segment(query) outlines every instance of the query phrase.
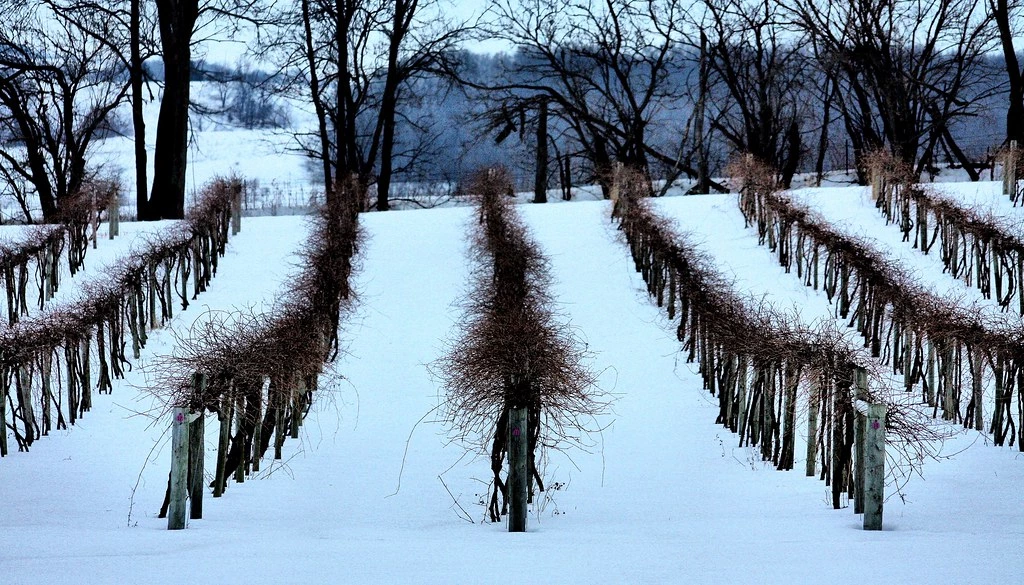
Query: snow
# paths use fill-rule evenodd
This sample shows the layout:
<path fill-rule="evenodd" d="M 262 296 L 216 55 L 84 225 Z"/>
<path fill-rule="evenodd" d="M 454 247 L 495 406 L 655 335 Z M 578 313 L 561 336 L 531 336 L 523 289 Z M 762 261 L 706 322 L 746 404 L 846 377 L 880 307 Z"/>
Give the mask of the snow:
<path fill-rule="evenodd" d="M 71 430 L 38 440 L 31 451 L 0 459 L 0 582 L 12 584 L 45 583 L 314 582 L 488 583 L 503 579 L 576 583 L 859 583 L 869 579 L 898 583 L 1018 582 L 1024 562 L 1013 552 L 1024 535 L 1024 514 L 1017 491 L 1024 480 L 1024 458 L 1015 449 L 990 447 L 978 433 L 962 432 L 944 445 L 949 458 L 925 463 L 922 477 L 911 477 L 899 495 L 888 485 L 884 532 L 864 532 L 851 509 L 831 510 L 824 483 L 796 472 L 777 472 L 715 423 L 716 400 L 705 393 L 663 313 L 651 303 L 602 201 L 566 205 L 524 205 L 519 208 L 550 261 L 560 310 L 589 349 L 601 390 L 614 398 L 610 413 L 594 421 L 589 449 L 550 454 L 545 474 L 551 490 L 531 514 L 527 534 L 507 534 L 503 526 L 483 523 L 485 509 L 477 503 L 490 469 L 486 457 L 450 440 L 434 409 L 442 398 L 427 365 L 442 354 L 460 312 L 456 301 L 467 291 L 466 237 L 474 211 L 461 208 L 364 214 L 361 219 L 368 236 L 356 277 L 360 303 L 342 330 L 347 349 L 319 394 L 299 441 L 285 442 L 285 456 L 242 484 L 231 483 L 223 498 L 205 500 L 205 517 L 174 533 L 156 515 L 167 482 L 169 421 L 147 417 L 155 403 L 144 391 L 146 364 L 141 364 Z M 715 253 L 740 290 L 798 310 L 809 320 L 831 315 L 825 298 L 786 275 L 743 222 L 729 196 L 666 198 L 658 206 Z M 269 306 L 292 270 L 293 255 L 307 233 L 302 217 L 246 218 L 208 292 L 170 324 L 183 331 L 208 310 Z M 172 350 L 168 330 L 153 334 L 142 361 Z M 214 421 L 208 421 L 208 463 L 213 458 Z M 893 229 L 869 224 L 872 236 Z"/>

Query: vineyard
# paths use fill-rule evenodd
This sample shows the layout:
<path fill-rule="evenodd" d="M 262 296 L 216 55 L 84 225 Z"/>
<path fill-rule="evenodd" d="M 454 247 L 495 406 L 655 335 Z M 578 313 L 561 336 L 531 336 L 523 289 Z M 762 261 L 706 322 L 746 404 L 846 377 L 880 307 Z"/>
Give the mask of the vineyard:
<path fill-rule="evenodd" d="M 616 178 L 612 201 L 511 205 L 492 175 L 479 206 L 357 215 L 350 205 L 335 205 L 308 216 L 238 217 L 240 185 L 229 180 L 209 184 L 185 221 L 112 227 L 98 206 L 55 227 L 3 228 L 0 261 L 5 319 L 0 357 L 5 432 L 0 443 L 0 582 L 172 583 L 189 574 L 204 582 L 485 582 L 515 566 L 529 580 L 580 582 L 809 583 L 862 581 L 869 560 L 883 579 L 899 583 L 1017 582 L 1023 563 L 1010 552 L 1024 535 L 1019 489 L 1024 478 L 1024 212 L 1000 183 L 913 185 L 884 160 L 875 165 L 873 186 L 777 191 L 765 170 L 750 161 L 732 167 L 737 194 L 645 198 L 650 186 L 627 172 Z M 860 531 L 854 440 L 857 401 L 886 406 L 885 530 Z M 509 418 L 521 407 L 533 441 L 524 447 L 531 497 L 527 537 L 504 535 Z M 194 445 L 187 478 L 170 478 L 172 413 L 174 407 L 201 414 L 189 427 Z M 186 531 L 167 532 L 174 488 L 194 494 Z"/>

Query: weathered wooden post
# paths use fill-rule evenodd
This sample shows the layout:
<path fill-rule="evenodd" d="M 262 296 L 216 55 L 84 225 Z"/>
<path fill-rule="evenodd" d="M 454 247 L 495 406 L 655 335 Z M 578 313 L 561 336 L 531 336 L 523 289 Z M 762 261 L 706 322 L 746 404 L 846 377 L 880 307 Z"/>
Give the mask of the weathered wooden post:
<path fill-rule="evenodd" d="M 887 406 L 883 404 L 873 404 L 868 407 L 866 418 L 864 446 L 865 461 L 864 466 L 865 479 L 864 484 L 864 515 L 863 526 L 864 530 L 882 530 L 883 518 L 885 467 L 885 433 L 887 410 Z"/>
<path fill-rule="evenodd" d="M 189 418 L 185 408 L 178 407 L 173 409 L 172 420 L 170 495 L 168 513 L 168 530 L 179 530 L 185 528 L 187 486 L 189 442 L 188 435 Z"/>
<path fill-rule="evenodd" d="M 861 514 L 864 510 L 865 464 L 865 431 L 867 423 L 866 412 L 861 412 L 859 407 L 867 398 L 868 385 L 866 371 L 858 366 L 855 371 L 855 406 L 858 406 L 856 415 L 855 432 L 855 452 L 854 491 L 854 514 Z"/>
<path fill-rule="evenodd" d="M 1013 200 L 1016 196 L 1017 166 L 1019 155 L 1017 140 L 1010 141 L 1009 149 L 1005 153 L 1003 180 L 1003 195 L 1009 195 Z"/>
<path fill-rule="evenodd" d="M 528 494 L 528 447 L 529 441 L 528 408 L 510 408 L 508 425 L 509 431 L 508 446 L 509 468 L 508 484 L 510 503 L 508 526 L 509 532 L 526 532 Z"/>
<path fill-rule="evenodd" d="M 43 261 L 40 267 L 42 274 L 41 274 L 44 286 L 44 299 L 48 301 L 53 298 L 54 293 L 53 288 L 53 274 L 57 268 L 57 263 L 52 248 L 48 244 L 43 253 Z"/>
<path fill-rule="evenodd" d="M 203 497 L 205 490 L 204 463 L 205 455 L 205 420 L 204 411 L 201 407 L 200 411 L 191 415 L 192 420 L 189 431 L 189 477 L 190 519 L 201 519 L 203 515 Z M 204 373 L 196 372 L 193 377 L 193 388 L 196 395 L 200 396 L 204 393 L 206 384 Z"/>
<path fill-rule="evenodd" d="M 97 193 L 94 190 L 89 197 L 89 215 L 87 219 L 89 225 L 92 229 L 92 234 L 87 238 L 91 240 L 93 249 L 97 249 L 97 236 L 100 223 L 99 213 L 100 209 L 100 204 Z"/>
<path fill-rule="evenodd" d="M 7 425 L 6 422 L 6 408 L 8 389 L 6 384 L 0 383 L 0 458 L 8 455 Z"/>
<path fill-rule="evenodd" d="M 871 196 L 872 202 L 877 202 L 883 194 L 883 183 L 884 179 L 882 170 L 878 168 L 870 168 Z"/>
<path fill-rule="evenodd" d="M 232 208 L 231 212 L 232 232 L 232 236 L 237 235 L 240 231 L 241 225 L 242 203 L 242 196 L 243 186 L 240 181 L 236 181 L 231 184 L 232 194 L 231 204 Z"/>
<path fill-rule="evenodd" d="M 805 473 L 807 477 L 814 477 L 816 470 L 817 437 L 818 429 L 818 412 L 822 394 L 821 389 L 821 381 L 820 378 L 812 383 L 808 416 L 808 429 Z"/>
<path fill-rule="evenodd" d="M 239 396 L 235 405 L 236 437 L 236 441 L 242 445 L 240 459 L 235 471 L 234 479 L 236 483 L 244 483 L 247 464 L 247 457 L 243 429 L 245 428 L 246 400 L 245 396 Z"/>
<path fill-rule="evenodd" d="M 112 240 L 119 235 L 120 196 L 120 194 L 115 190 L 111 195 L 109 199 L 107 212 L 108 216 L 108 225 L 109 239 Z"/>
<path fill-rule="evenodd" d="M 213 497 L 217 498 L 222 496 L 226 485 L 226 463 L 233 415 L 232 406 L 232 401 L 227 397 L 222 397 L 221 402 L 221 411 L 218 416 L 220 423 L 220 428 L 216 472 L 215 476 Z"/>

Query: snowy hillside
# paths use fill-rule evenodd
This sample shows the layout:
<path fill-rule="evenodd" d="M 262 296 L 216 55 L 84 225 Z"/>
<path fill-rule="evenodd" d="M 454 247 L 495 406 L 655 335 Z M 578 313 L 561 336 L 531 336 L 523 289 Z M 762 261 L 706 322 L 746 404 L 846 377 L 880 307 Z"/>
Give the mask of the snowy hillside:
<path fill-rule="evenodd" d="M 718 407 L 680 351 L 673 327 L 651 302 L 603 202 L 518 207 L 552 265 L 561 312 L 586 343 L 601 389 L 614 398 L 610 413 L 594 421 L 588 449 L 551 454 L 544 471 L 550 489 L 534 506 L 527 534 L 507 534 L 502 526 L 484 523 L 488 457 L 450 440 L 436 417 L 440 387 L 427 366 L 442 354 L 460 310 L 456 302 L 467 289 L 466 232 L 475 218 L 470 208 L 364 214 L 360 219 L 367 235 L 357 276 L 358 310 L 342 330 L 347 349 L 318 395 L 300 441 L 285 442 L 285 457 L 205 505 L 205 517 L 174 533 L 157 516 L 169 469 L 168 420 L 150 417 L 155 401 L 145 391 L 148 362 L 171 351 L 172 331 L 156 330 L 138 365 L 75 426 L 35 442 L 30 453 L 13 453 L 0 461 L 0 583 L 179 583 L 183 578 L 204 583 L 483 583 L 510 578 L 539 583 L 860 583 L 868 579 L 897 583 L 1016 583 L 1024 563 L 1014 551 L 1024 532 L 1019 486 L 1024 484 L 1024 457 L 1014 448 L 993 448 L 978 432 L 960 432 L 941 447 L 942 461 L 925 461 L 922 476 L 887 486 L 884 532 L 864 532 L 851 509 L 831 510 L 826 484 L 797 471 L 778 472 L 714 422 Z M 743 221 L 732 195 L 664 199 L 656 208 L 702 242 L 739 289 L 801 314 L 807 321 L 832 318 L 827 299 L 784 272 Z M 209 290 L 171 323 L 172 330 L 184 331 L 207 310 L 268 306 L 286 279 L 307 229 L 301 217 L 246 218 Z M 820 193 L 822 212 L 856 215 L 874 211 L 861 194 Z M 857 227 L 888 248 L 903 248 L 893 227 L 864 219 Z M 122 236 L 104 254 L 126 253 L 131 240 Z M 209 458 L 216 448 L 215 420 L 206 431 Z"/>

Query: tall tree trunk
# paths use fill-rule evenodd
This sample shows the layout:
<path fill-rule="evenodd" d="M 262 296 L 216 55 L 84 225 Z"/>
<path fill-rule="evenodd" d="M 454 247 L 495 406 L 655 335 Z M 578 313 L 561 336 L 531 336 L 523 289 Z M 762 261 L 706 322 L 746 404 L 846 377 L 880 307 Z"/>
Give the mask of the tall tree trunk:
<path fill-rule="evenodd" d="M 780 169 L 782 185 L 787 189 L 791 187 L 793 178 L 798 170 L 802 151 L 802 143 L 798 123 L 795 117 L 790 123 L 786 132 L 786 156 Z"/>
<path fill-rule="evenodd" d="M 191 55 L 191 39 L 198 14 L 198 0 L 156 0 L 158 12 L 165 70 L 165 84 L 157 127 L 154 160 L 154 174 L 152 194 L 148 206 L 149 215 L 153 219 L 180 219 L 184 217 L 184 205 L 188 139 L 188 115 L 190 95 Z"/>
<path fill-rule="evenodd" d="M 336 146 L 335 178 L 340 181 L 347 180 L 354 175 L 358 175 L 360 192 L 356 195 L 361 202 L 365 196 L 363 170 L 359 158 L 357 139 L 360 134 L 357 122 L 357 111 L 352 91 L 353 77 L 351 69 L 349 42 L 355 10 L 347 0 L 336 0 L 335 5 L 336 16 L 335 47 L 337 54 L 336 104 L 334 125 Z"/>
<path fill-rule="evenodd" d="M 706 101 L 708 93 L 709 77 L 708 39 L 706 33 L 702 30 L 700 34 L 700 53 L 698 99 L 695 105 L 694 120 L 694 139 L 697 151 L 697 181 L 694 192 L 701 194 L 710 192 L 710 175 L 708 150 L 704 133 L 706 122 Z"/>
<path fill-rule="evenodd" d="M 816 183 L 820 187 L 824 176 L 824 164 L 829 142 L 829 127 L 831 123 L 831 112 L 832 104 L 835 94 L 834 85 L 834 81 L 830 75 L 826 81 L 826 87 L 822 106 L 823 110 L 822 126 L 818 144 L 816 164 L 815 163 Z"/>
<path fill-rule="evenodd" d="M 1008 78 L 1009 100 L 1006 122 L 1007 145 L 1011 140 L 1016 140 L 1020 144 L 1024 144 L 1024 72 L 1021 68 L 1013 43 L 1014 32 L 1011 26 L 1008 0 L 996 0 L 994 4 L 995 9 L 994 16 L 998 29 Z"/>
<path fill-rule="evenodd" d="M 143 114 L 143 80 L 144 74 L 141 53 L 141 0 L 131 0 L 130 15 L 130 65 L 129 72 L 131 80 L 131 100 L 133 121 L 136 175 L 136 196 L 137 218 L 143 222 L 152 219 L 147 210 L 148 200 L 147 159 L 145 122 Z"/>
<path fill-rule="evenodd" d="M 327 123 L 327 119 L 316 61 L 316 56 L 313 43 L 309 0 L 302 0 L 302 13 L 304 29 L 306 58 L 309 69 L 309 80 L 310 92 L 317 118 L 320 147 L 320 154 L 323 170 L 325 189 L 325 196 L 329 203 L 333 199 L 334 191 L 331 158 L 330 137 Z"/>
<path fill-rule="evenodd" d="M 539 114 L 536 139 L 537 143 L 536 148 L 535 190 L 534 199 L 534 203 L 547 203 L 548 167 L 548 104 L 546 100 L 541 100 L 539 104 Z"/>

